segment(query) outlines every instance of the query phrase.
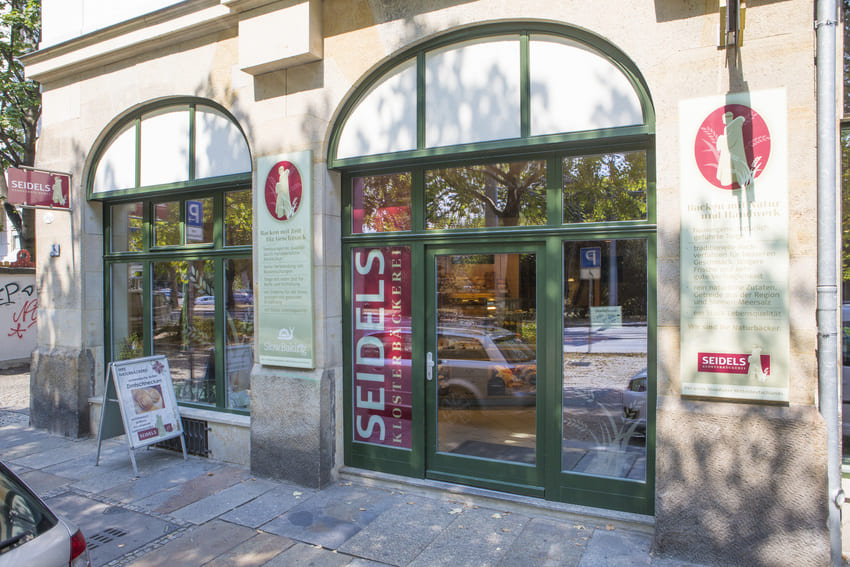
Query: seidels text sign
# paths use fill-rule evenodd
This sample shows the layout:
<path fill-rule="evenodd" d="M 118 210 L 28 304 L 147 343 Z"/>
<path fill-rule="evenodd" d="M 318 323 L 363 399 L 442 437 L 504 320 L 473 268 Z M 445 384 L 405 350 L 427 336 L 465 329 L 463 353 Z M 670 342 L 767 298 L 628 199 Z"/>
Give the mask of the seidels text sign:
<path fill-rule="evenodd" d="M 7 176 L 8 194 L 7 201 L 12 204 L 33 207 L 47 207 L 65 209 L 70 209 L 70 176 L 65 174 L 18 168 L 8 168 L 6 172 Z"/>

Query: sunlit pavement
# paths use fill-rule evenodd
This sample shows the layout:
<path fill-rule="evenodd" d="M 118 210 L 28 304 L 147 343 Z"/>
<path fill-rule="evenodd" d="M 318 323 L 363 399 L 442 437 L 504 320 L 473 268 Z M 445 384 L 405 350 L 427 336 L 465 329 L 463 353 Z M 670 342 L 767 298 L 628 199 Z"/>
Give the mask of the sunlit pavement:
<path fill-rule="evenodd" d="M 0 419 L 10 417 L 11 422 L 0 421 L 0 459 L 23 477 L 51 506 L 79 525 L 86 534 L 94 566 L 217 565 L 422 566 L 443 565 L 549 565 L 591 567 L 613 565 L 673 567 L 691 564 L 670 558 L 652 557 L 652 523 L 650 518 L 594 510 L 425 481 L 415 481 L 345 469 L 340 479 L 319 491 L 253 476 L 247 468 L 190 456 L 185 462 L 181 454 L 161 449 L 137 450 L 138 478 L 134 477 L 124 437 L 104 442 L 99 466 L 95 466 L 96 439 L 70 440 L 28 427 L 25 412 L 0 402 Z M 0 374 L 0 389 L 4 400 L 12 384 L 7 375 Z"/>

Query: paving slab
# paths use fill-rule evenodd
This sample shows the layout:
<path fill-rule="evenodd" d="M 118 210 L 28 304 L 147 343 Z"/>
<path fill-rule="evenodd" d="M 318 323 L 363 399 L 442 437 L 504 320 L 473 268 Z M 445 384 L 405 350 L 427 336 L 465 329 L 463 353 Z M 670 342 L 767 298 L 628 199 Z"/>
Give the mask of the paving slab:
<path fill-rule="evenodd" d="M 346 483 L 323 490 L 274 520 L 262 526 L 263 530 L 311 544 L 331 549 L 336 549 L 395 503 L 393 496 L 387 491 L 375 488 L 366 488 Z"/>
<path fill-rule="evenodd" d="M 205 474 L 146 498 L 136 501 L 134 504 L 152 511 L 158 514 L 169 514 L 237 483 L 253 477 L 247 469 L 228 465 L 223 465 Z"/>
<path fill-rule="evenodd" d="M 577 522 L 567 523 L 553 520 L 536 518 L 530 521 L 525 527 L 520 535 L 507 552 L 503 561 L 502 565 L 521 565 L 525 567 L 577 567 L 594 530 L 586 528 L 583 524 Z"/>
<path fill-rule="evenodd" d="M 594 531 L 578 567 L 628 567 L 651 566 L 652 562 L 650 551 L 652 540 L 651 536 L 620 529 L 611 529 L 599 528 Z"/>
<path fill-rule="evenodd" d="M 201 499 L 171 513 L 174 518 L 196 524 L 202 524 L 239 506 L 274 488 L 275 482 L 266 480 L 251 478 L 224 489 Z"/>
<path fill-rule="evenodd" d="M 232 550 L 243 542 L 255 536 L 257 532 L 251 529 L 216 520 L 186 531 L 164 545 L 131 562 L 132 567 L 193 566 L 201 566 Z"/>
<path fill-rule="evenodd" d="M 352 555 L 396 565 L 406 565 L 412 561 L 445 529 L 456 519 L 457 504 L 409 495 L 397 495 L 393 507 L 387 510 L 339 547 L 339 551 Z"/>
<path fill-rule="evenodd" d="M 29 487 L 39 495 L 43 496 L 49 493 L 68 487 L 73 481 L 73 479 L 47 473 L 41 470 L 32 470 L 19 475 Z"/>
<path fill-rule="evenodd" d="M 243 542 L 226 553 L 219 556 L 211 562 L 205 564 L 204 567 L 254 567 L 264 565 L 295 544 L 293 540 L 265 532 L 260 532 Z"/>
<path fill-rule="evenodd" d="M 351 565 L 355 558 L 338 552 L 334 550 L 324 548 L 320 546 L 297 543 L 263 565 L 263 567 L 339 567 Z"/>
<path fill-rule="evenodd" d="M 128 482 L 136 476 L 128 455 L 127 461 L 123 465 L 119 465 L 113 468 L 100 469 L 100 467 L 93 467 L 104 471 L 85 478 L 72 484 L 73 488 L 80 491 L 92 493 L 97 493 L 112 489 Z M 137 466 L 139 476 L 153 474 L 163 466 L 172 463 L 179 458 L 182 462 L 182 457 L 170 455 L 165 452 L 153 452 L 145 452 L 144 457 L 137 456 Z"/>
<path fill-rule="evenodd" d="M 4 462 L 11 462 L 32 454 L 45 453 L 66 447 L 74 442 L 65 438 L 46 435 L 42 437 L 33 438 L 29 437 L 20 439 L 20 443 L 16 445 L 4 448 L 0 456 Z"/>
<path fill-rule="evenodd" d="M 33 468 L 43 468 L 69 461 L 77 459 L 85 454 L 92 453 L 92 464 L 94 461 L 94 451 L 95 447 L 88 443 L 80 443 L 67 444 L 47 451 L 33 453 L 19 457 L 14 457 L 8 460 L 13 463 Z"/>
<path fill-rule="evenodd" d="M 269 491 L 221 516 L 222 520 L 253 528 L 257 528 L 283 514 L 313 495 L 315 491 L 299 487 L 293 484 L 284 483 Z"/>
<path fill-rule="evenodd" d="M 52 437 L 48 433 L 30 428 L 26 423 L 14 423 L 0 427 L 0 455 L 5 459 L 6 453 L 24 443 L 42 441 Z"/>
<path fill-rule="evenodd" d="M 473 563 L 478 567 L 496 566 L 501 564 L 508 551 L 523 531 L 530 518 L 520 514 L 509 514 L 486 508 L 464 507 L 458 509 L 455 520 L 409 565 L 419 567 L 447 566 L 451 567 Z"/>
<path fill-rule="evenodd" d="M 133 503 L 174 487 L 191 480 L 202 476 L 221 467 L 221 463 L 204 459 L 193 459 L 186 461 L 181 460 L 157 470 L 152 473 L 132 479 L 125 483 L 100 493 L 100 497 L 123 503 Z"/>
<path fill-rule="evenodd" d="M 76 494 L 65 493 L 46 500 L 49 507 L 74 522 L 83 532 L 87 541 L 93 565 L 103 565 L 152 541 L 178 529 L 176 525 L 165 521 L 140 514 L 120 507 L 107 504 Z"/>

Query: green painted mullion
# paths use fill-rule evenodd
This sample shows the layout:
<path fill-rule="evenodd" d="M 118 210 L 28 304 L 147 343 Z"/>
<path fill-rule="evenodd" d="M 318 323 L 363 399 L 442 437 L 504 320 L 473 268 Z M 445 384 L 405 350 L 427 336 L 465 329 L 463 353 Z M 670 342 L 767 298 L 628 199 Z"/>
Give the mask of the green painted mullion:
<path fill-rule="evenodd" d="M 530 137 L 530 121 L 531 117 L 530 112 L 530 61 L 529 34 L 526 32 L 520 34 L 520 114 L 521 136 L 524 139 Z"/>
<path fill-rule="evenodd" d="M 655 143 L 648 145 L 646 149 L 646 168 L 647 180 L 646 195 L 647 217 L 647 221 L 653 225 L 657 223 L 657 202 L 656 191 L 657 187 L 656 180 L 656 156 Z"/>
<path fill-rule="evenodd" d="M 135 155 L 134 157 L 135 161 L 134 168 L 135 166 L 134 179 L 134 186 L 137 190 L 141 185 L 141 155 L 142 147 L 141 116 L 135 119 Z"/>
<path fill-rule="evenodd" d="M 647 237 L 647 276 L 648 280 L 647 285 L 647 333 L 647 405 L 646 446 L 646 480 L 645 493 L 647 497 L 646 514 L 654 515 L 655 472 L 656 438 L 657 377 L 657 351 L 658 347 L 657 336 L 657 292 L 657 232 Z"/>
<path fill-rule="evenodd" d="M 225 203 L 226 193 L 220 193 L 213 196 L 213 249 L 223 249 L 225 246 L 224 232 L 225 218 L 226 213 L 225 208 Z"/>
<path fill-rule="evenodd" d="M 189 143 L 188 162 L 189 181 L 195 181 L 196 175 L 196 112 L 196 104 L 189 104 Z"/>
<path fill-rule="evenodd" d="M 558 226 L 563 224 L 563 162 L 560 155 L 553 155 L 547 161 L 547 190 L 546 194 L 547 210 L 547 223 L 551 226 Z"/>
<path fill-rule="evenodd" d="M 428 394 L 429 390 L 425 378 L 426 374 L 425 359 L 428 346 L 425 321 L 428 302 L 413 299 L 425 297 L 428 287 L 425 277 L 415 277 L 416 268 L 425 265 L 425 246 L 421 241 L 407 244 L 411 249 L 411 275 L 413 279 L 411 287 L 411 317 L 412 397 L 412 430 L 413 440 L 410 464 L 414 475 L 424 479 L 427 466 L 428 447 L 427 442 L 427 422 L 429 413 Z"/>
<path fill-rule="evenodd" d="M 143 261 L 142 283 L 143 327 L 143 352 L 146 357 L 153 353 L 153 324 L 152 319 L 153 315 L 152 302 L 152 274 L 153 266 L 150 261 Z"/>
<path fill-rule="evenodd" d="M 226 393 L 226 371 L 225 360 L 227 339 L 226 332 L 226 276 L 224 264 L 228 259 L 220 257 L 213 259 L 214 271 L 214 345 L 215 377 L 215 404 L 217 408 L 225 408 L 227 404 Z"/>
<path fill-rule="evenodd" d="M 416 64 L 417 81 L 416 88 L 416 100 L 417 142 L 417 150 L 424 150 L 426 147 L 426 82 L 426 55 L 424 51 L 420 51 L 417 55 Z"/>
<path fill-rule="evenodd" d="M 411 208 L 412 222 L 411 227 L 413 232 L 416 233 L 425 231 L 425 217 L 426 213 L 425 206 L 424 169 L 414 169 L 411 173 Z"/>
<path fill-rule="evenodd" d="M 353 182 L 354 176 L 347 173 L 344 173 L 341 180 L 341 193 L 342 211 L 341 226 L 343 235 L 350 235 L 352 230 L 352 222 L 351 224 L 353 206 L 352 204 Z"/>
<path fill-rule="evenodd" d="M 114 360 L 113 347 L 112 318 L 111 319 L 112 309 L 112 268 L 113 264 L 109 262 L 104 262 L 104 283 L 103 287 L 104 307 L 103 325 L 104 341 L 104 362 L 106 362 Z"/>
<path fill-rule="evenodd" d="M 546 466 L 542 475 L 544 488 L 548 499 L 552 499 L 560 482 L 560 474 L 562 455 L 563 391 L 562 387 L 563 377 L 563 246 L 561 238 L 554 236 L 546 239 L 544 254 L 544 274 L 545 278 L 542 311 L 547 314 L 539 327 L 538 338 L 538 362 L 542 367 L 538 369 L 538 388 L 542 385 L 542 391 L 538 389 L 538 396 L 542 395 L 544 400 L 538 400 L 538 430 L 543 442 L 538 444 L 546 458 Z M 545 342 L 541 345 L 541 336 Z"/>

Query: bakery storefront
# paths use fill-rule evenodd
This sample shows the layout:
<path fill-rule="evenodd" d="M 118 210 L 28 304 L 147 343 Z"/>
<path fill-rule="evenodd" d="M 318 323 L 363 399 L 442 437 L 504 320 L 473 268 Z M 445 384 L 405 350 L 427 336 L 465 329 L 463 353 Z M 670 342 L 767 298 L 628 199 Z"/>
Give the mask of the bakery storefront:
<path fill-rule="evenodd" d="M 109 362 L 166 354 L 182 415 L 206 435 L 201 452 L 213 459 L 251 467 L 252 474 L 316 488 L 347 479 L 427 486 L 435 490 L 480 493 L 593 516 L 625 518 L 655 532 L 655 551 L 718 564 L 821 564 L 828 551 L 827 423 L 819 410 L 817 300 L 817 134 L 812 3 L 801 0 L 750 2 L 738 29 L 725 32 L 727 3 L 632 2 L 624 19 L 621 3 L 361 0 L 157 0 L 105 4 L 91 0 L 43 0 L 45 43 L 25 60 L 27 74 L 42 85 L 44 111 L 36 168 L 71 173 L 70 210 L 36 211 L 39 343 L 32 356 L 32 423 L 69 437 L 96 434 Z"/>
<path fill-rule="evenodd" d="M 478 486 L 555 500 L 649 514 L 653 512 L 654 348 L 654 116 L 651 100 L 640 74 L 628 58 L 601 38 L 562 25 L 486 25 L 447 35 L 393 57 L 365 80 L 337 121 L 328 161 L 343 172 L 343 211 L 345 462 L 359 467 Z"/>

